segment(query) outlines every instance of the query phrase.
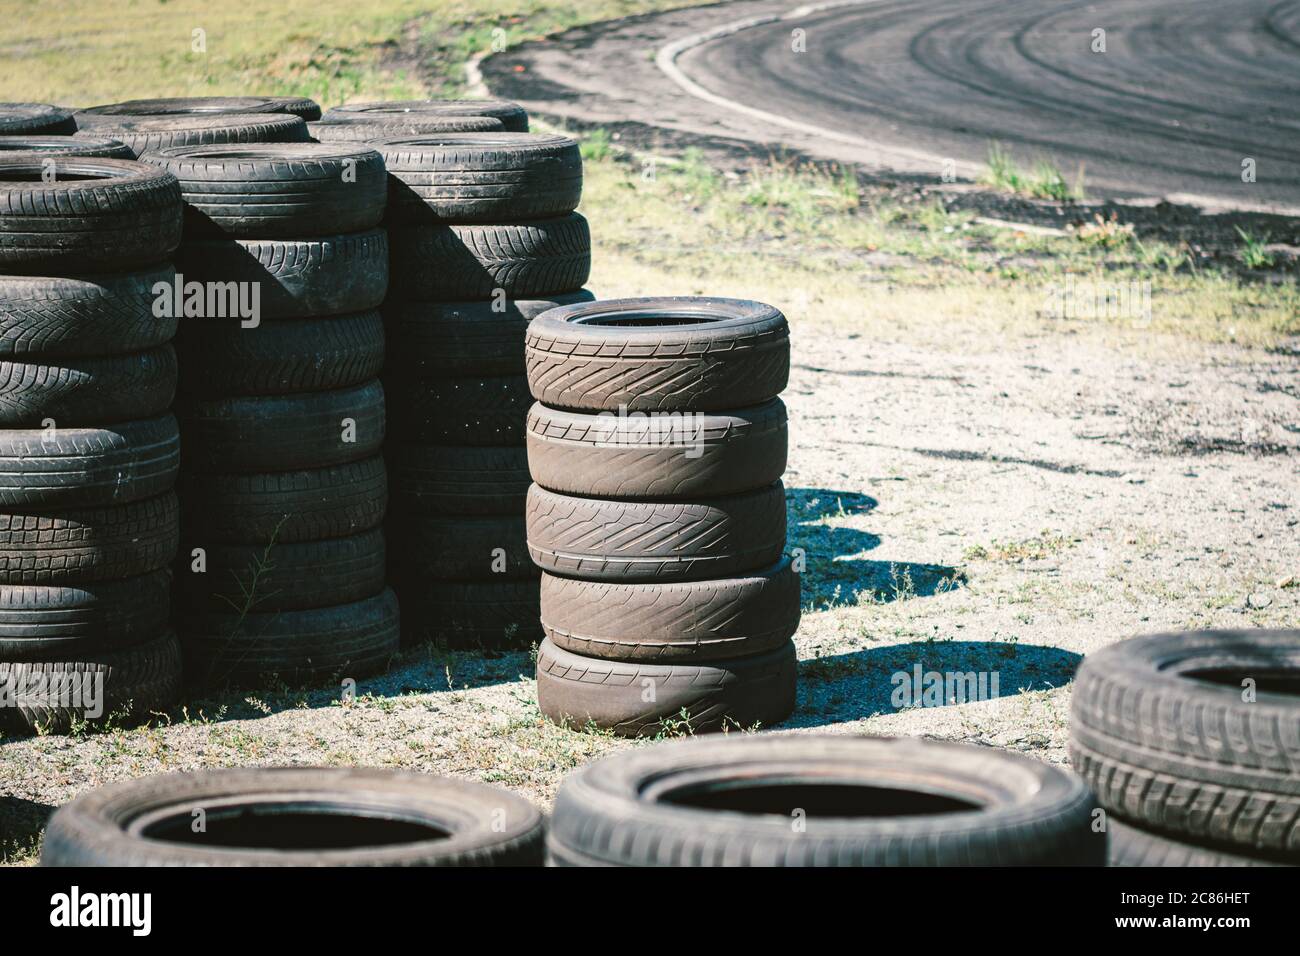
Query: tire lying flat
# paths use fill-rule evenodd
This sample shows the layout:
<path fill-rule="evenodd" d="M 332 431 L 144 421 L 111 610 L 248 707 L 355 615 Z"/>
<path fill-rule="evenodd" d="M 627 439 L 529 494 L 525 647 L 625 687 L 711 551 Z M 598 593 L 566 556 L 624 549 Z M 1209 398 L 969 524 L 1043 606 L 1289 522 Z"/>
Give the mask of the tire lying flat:
<path fill-rule="evenodd" d="M 403 608 L 403 642 L 409 646 L 431 641 L 447 648 L 492 651 L 528 648 L 544 638 L 539 622 L 538 587 L 536 580 L 472 581 L 425 581 L 397 582 Z"/>
<path fill-rule="evenodd" d="M 42 136 L 38 135 L 16 136 L 0 135 L 0 157 L 24 153 L 35 153 L 43 157 L 60 156 L 107 158 L 133 160 L 134 154 L 131 149 L 119 141 L 110 138 L 94 139 L 78 139 L 68 136 Z"/>
<path fill-rule="evenodd" d="M 111 116 L 164 116 L 205 115 L 235 113 L 290 113 L 306 120 L 318 120 L 321 115 L 320 107 L 312 99 L 293 97 L 213 97 L 190 97 L 139 99 L 87 108 L 82 113 Z"/>
<path fill-rule="evenodd" d="M 566 777 L 558 792 L 547 839 L 549 862 L 561 865 L 692 866 L 946 866 L 1102 865 L 1106 836 L 1091 831 L 1092 795 L 1072 773 L 1018 754 L 964 744 L 919 739 L 760 734 L 726 739 L 692 739 L 627 750 L 591 763 Z"/>
<path fill-rule="evenodd" d="M 73 586 L 37 585 L 0 585 L 0 661 L 54 661 L 75 659 L 68 655 L 121 649 L 146 642 L 167 630 L 170 613 L 171 572 L 163 570 L 135 577 Z"/>
<path fill-rule="evenodd" d="M 531 481 L 525 448 L 515 446 L 447 446 L 389 442 L 386 450 L 393 500 L 401 502 L 402 509 L 432 515 L 484 515 L 522 513 Z"/>
<path fill-rule="evenodd" d="M 476 783 L 418 773 L 371 768 L 317 768 L 279 767 L 230 769 L 158 775 L 94 789 L 59 809 L 50 820 L 41 850 L 41 866 L 109 867 L 142 866 L 509 866 L 540 865 L 543 852 L 543 817 L 526 799 L 508 791 Z M 194 806 L 208 807 L 206 832 L 194 835 L 191 826 Z"/>
<path fill-rule="evenodd" d="M 393 114 L 387 117 L 376 114 L 365 118 L 351 119 L 341 116 L 332 116 L 328 119 L 308 124 L 310 135 L 317 141 L 323 143 L 360 143 L 400 136 L 438 135 L 447 133 L 498 132 L 505 130 L 503 124 L 495 118 L 474 116 L 432 117 Z"/>
<path fill-rule="evenodd" d="M 527 411 L 532 401 L 526 378 L 519 376 L 452 378 L 408 374 L 399 366 L 386 372 L 384 381 L 393 433 L 412 443 L 489 446 L 523 445 Z"/>
<path fill-rule="evenodd" d="M 70 134 L 76 131 L 77 125 L 71 111 L 44 104 L 30 103 L 2 102 L 0 106 L 0 134 L 11 135 L 44 134 Z"/>
<path fill-rule="evenodd" d="M 397 121 L 401 120 L 450 119 L 465 117 L 488 117 L 498 120 L 505 130 L 513 132 L 528 132 L 528 119 L 526 111 L 517 104 L 509 101 L 485 98 L 481 99 L 391 101 L 351 104 L 332 108 L 325 115 L 326 120 L 371 122 L 380 119 Z"/>
<path fill-rule="evenodd" d="M 132 115 L 119 116 L 85 113 L 77 113 L 78 136 L 99 138 L 109 136 L 126 144 L 137 157 L 168 148 L 222 144 L 279 143 L 304 143 L 310 140 L 306 123 L 297 116 L 281 113 L 257 114 L 210 114 L 146 116 Z"/>
<path fill-rule="evenodd" d="M 1112 817 L 1106 825 L 1109 837 L 1107 866 L 1118 867 L 1272 867 L 1284 865 L 1273 861 L 1183 842 L 1155 833 L 1130 826 Z"/>
<path fill-rule="evenodd" d="M 535 581 L 540 573 L 529 559 L 523 517 L 517 514 L 464 517 L 407 513 L 390 530 L 393 560 L 408 581 L 447 580 L 469 581 L 531 579 Z"/>
<path fill-rule="evenodd" d="M 136 353 L 95 357 L 46 358 L 24 355 L 21 361 L 0 361 L 0 428 L 44 428 L 52 423 L 55 428 L 74 428 L 156 417 L 168 411 L 176 392 L 177 360 L 171 344 Z"/>

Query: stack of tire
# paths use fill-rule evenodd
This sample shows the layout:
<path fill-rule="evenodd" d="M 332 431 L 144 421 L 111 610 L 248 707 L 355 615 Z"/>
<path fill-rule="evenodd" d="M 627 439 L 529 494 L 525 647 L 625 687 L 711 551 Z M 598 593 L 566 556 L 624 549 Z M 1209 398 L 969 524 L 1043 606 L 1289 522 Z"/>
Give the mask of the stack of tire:
<path fill-rule="evenodd" d="M 390 347 L 384 376 L 392 411 L 387 449 L 393 481 L 392 529 L 394 582 L 403 603 L 404 639 L 409 643 L 432 641 L 449 647 L 493 650 L 528 645 L 540 639 L 538 574 L 526 551 L 524 507 L 529 481 L 523 429 L 531 400 L 524 368 L 524 335 L 531 318 L 558 305 L 592 299 L 582 288 L 590 271 L 590 240 L 585 219 L 574 212 L 581 194 L 582 166 L 578 144 L 567 137 L 510 131 L 391 137 L 370 142 L 384 156 L 390 178 L 389 214 L 393 287 L 384 310 Z"/>
<path fill-rule="evenodd" d="M 181 240 L 182 206 L 178 182 L 166 171 L 120 157 L 121 144 L 56 140 L 70 130 L 67 111 L 24 104 L 0 106 L 0 130 L 28 142 L 7 142 L 0 152 L 0 727 L 64 731 L 86 719 L 140 718 L 173 705 L 181 686 L 181 651 L 170 625 L 170 571 L 178 541 L 177 500 L 173 489 L 179 464 L 178 426 L 170 410 L 176 385 L 175 322 L 154 315 L 155 285 L 170 283 L 175 272 L 169 260 Z"/>
<path fill-rule="evenodd" d="M 201 97 L 155 100 L 139 100 L 93 107 L 74 114 L 77 137 L 113 138 L 123 142 L 138 158 L 146 153 L 168 148 L 233 143 L 285 142 L 306 142 L 310 139 L 306 119 L 320 117 L 319 107 L 311 100 L 291 98 L 240 97 L 235 98 Z"/>
<path fill-rule="evenodd" d="M 1300 630 L 1240 630 L 1157 634 L 1127 640 L 1086 656 L 1076 676 L 1071 709 L 1071 760 L 1107 813 L 1111 866 L 1271 866 L 1300 863 Z"/>
<path fill-rule="evenodd" d="M 800 618 L 800 584 L 784 551 L 787 428 L 784 404 L 777 397 L 789 378 L 789 337 L 782 313 L 758 302 L 715 298 L 618 299 L 561 307 L 536 317 L 528 329 L 526 363 L 534 404 L 527 421 L 528 460 L 534 483 L 527 497 L 527 531 L 530 556 L 542 568 L 541 619 L 546 635 L 537 657 L 538 700 L 543 714 L 563 726 L 607 728 L 623 736 L 769 725 L 788 717 L 795 702 L 796 658 L 792 639 Z"/>
<path fill-rule="evenodd" d="M 365 675 L 387 668 L 400 643 L 397 598 L 385 585 L 386 472 L 381 450 L 385 427 L 384 393 L 378 378 L 385 350 L 380 306 L 387 289 L 387 239 L 381 223 L 388 190 L 382 157 L 359 144 L 256 143 L 178 147 L 147 153 L 145 159 L 178 178 L 186 204 L 185 241 L 176 260 L 186 290 L 236 289 L 258 297 L 257 306 L 234 315 L 185 314 L 177 340 L 181 360 L 180 415 L 185 455 L 182 477 L 182 553 L 177 576 L 184 607 L 178 623 L 191 681 L 197 684 L 264 686 L 271 677 L 297 685 Z"/>
<path fill-rule="evenodd" d="M 345 105 L 331 109 L 320 120 L 309 125 L 310 134 L 320 142 L 362 141 L 458 132 L 528 132 L 527 112 L 517 104 L 502 100 L 482 99 L 478 100 L 440 100 L 376 102 Z"/>

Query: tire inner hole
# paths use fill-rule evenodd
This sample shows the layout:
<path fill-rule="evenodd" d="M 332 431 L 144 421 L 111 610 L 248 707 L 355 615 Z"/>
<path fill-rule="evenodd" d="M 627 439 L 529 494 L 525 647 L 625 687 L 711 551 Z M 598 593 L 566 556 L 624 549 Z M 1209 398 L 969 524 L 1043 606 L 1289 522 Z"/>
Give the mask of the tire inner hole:
<path fill-rule="evenodd" d="M 630 311 L 626 312 L 608 312 L 591 314 L 574 319 L 574 324 L 593 326 L 628 327 L 665 327 L 703 324 L 728 320 L 730 316 L 707 313 L 674 312 L 669 314 L 661 313 L 643 313 Z"/>
<path fill-rule="evenodd" d="M 403 817 L 392 811 L 335 804 L 295 804 L 270 803 L 241 805 L 209 811 L 203 820 L 203 832 L 195 832 L 196 819 L 190 806 L 149 822 L 139 832 L 145 838 L 169 843 L 234 849 L 321 850 L 392 846 L 450 838 L 451 832 L 428 821 Z"/>
<path fill-rule="evenodd" d="M 877 818 L 938 815 L 979 810 L 982 806 L 974 801 L 920 791 L 843 782 L 809 782 L 766 780 L 729 780 L 694 784 L 667 791 L 657 797 L 661 803 L 704 810 L 727 811 L 758 815 L 777 815 L 788 818 L 800 810 L 809 818 Z"/>
<path fill-rule="evenodd" d="M 1293 696 L 1300 696 L 1300 669 L 1282 668 L 1274 667 L 1253 669 L 1247 666 L 1238 665 L 1231 667 L 1217 667 L 1183 671 L 1182 676 L 1218 685 L 1241 689 L 1245 680 L 1249 679 L 1255 681 L 1255 689 L 1260 692 Z"/>

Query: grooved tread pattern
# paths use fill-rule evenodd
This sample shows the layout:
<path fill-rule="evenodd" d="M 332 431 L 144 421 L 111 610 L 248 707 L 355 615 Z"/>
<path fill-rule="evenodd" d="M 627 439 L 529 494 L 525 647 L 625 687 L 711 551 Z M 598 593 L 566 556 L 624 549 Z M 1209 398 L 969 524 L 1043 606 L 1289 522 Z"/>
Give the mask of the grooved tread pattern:
<path fill-rule="evenodd" d="M 5 135 L 40 134 L 64 135 L 73 133 L 77 127 L 73 114 L 67 110 L 45 104 L 36 103 L 0 102 L 0 134 Z"/>
<path fill-rule="evenodd" d="M 64 654 L 110 650 L 147 641 L 166 630 L 169 618 L 171 574 L 163 570 L 130 578 L 71 586 L 45 585 L 0 585 L 0 661 L 31 661 L 67 659 Z"/>
<path fill-rule="evenodd" d="M 406 377 L 398 371 L 387 371 L 384 378 L 392 434 L 412 443 L 487 446 L 523 445 L 526 416 L 532 402 L 524 376 L 508 376 L 473 378 L 446 378 L 434 376 Z"/>
<path fill-rule="evenodd" d="M 133 354 L 96 357 L 41 358 L 24 356 L 22 361 L 0 360 L 0 428 L 38 428 L 50 421 L 58 428 L 71 428 L 155 417 L 169 410 L 176 390 L 177 362 L 173 347 L 169 344 Z"/>
<path fill-rule="evenodd" d="M 447 515 L 481 515 L 522 513 L 530 481 L 526 450 L 519 446 L 463 446 L 425 445 L 390 442 L 386 448 L 394 510 Z"/>
<path fill-rule="evenodd" d="M 317 141 L 323 143 L 368 143 L 377 140 L 400 136 L 412 137 L 417 136 L 467 132 L 496 132 L 504 129 L 500 121 L 490 117 L 465 116 L 437 118 L 412 118 L 408 115 L 400 118 L 395 116 L 389 121 L 364 122 L 344 120 L 337 117 L 324 118 L 319 122 L 308 123 L 309 133 Z"/>
<path fill-rule="evenodd" d="M 1272 867 L 1281 865 L 1273 861 L 1236 854 L 1183 842 L 1127 825 L 1116 819 L 1111 819 L 1106 826 L 1109 838 L 1107 865 L 1114 867 Z"/>
<path fill-rule="evenodd" d="M 242 114 L 154 116 L 114 116 L 81 112 L 76 114 L 79 136 L 110 136 L 128 145 L 138 157 L 170 148 L 226 144 L 274 143 L 309 142 L 307 125 L 301 118 L 288 114 Z"/>

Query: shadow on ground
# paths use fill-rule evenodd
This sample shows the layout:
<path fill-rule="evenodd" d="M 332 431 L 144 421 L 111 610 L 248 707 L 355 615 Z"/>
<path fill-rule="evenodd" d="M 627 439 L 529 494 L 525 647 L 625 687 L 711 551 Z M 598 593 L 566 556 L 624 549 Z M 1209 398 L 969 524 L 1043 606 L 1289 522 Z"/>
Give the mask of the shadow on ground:
<path fill-rule="evenodd" d="M 35 851 L 49 818 L 56 808 L 52 806 L 13 796 L 0 796 L 0 864 L 10 863 L 16 858 L 29 856 Z"/>

